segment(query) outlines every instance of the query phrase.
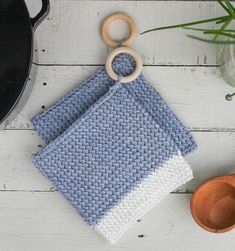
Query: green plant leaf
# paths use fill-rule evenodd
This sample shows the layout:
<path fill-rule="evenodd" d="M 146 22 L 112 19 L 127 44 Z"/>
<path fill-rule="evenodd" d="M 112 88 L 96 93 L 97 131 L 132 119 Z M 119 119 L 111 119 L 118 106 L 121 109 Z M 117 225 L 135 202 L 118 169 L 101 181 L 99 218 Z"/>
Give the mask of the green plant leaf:
<path fill-rule="evenodd" d="M 231 14 L 228 8 L 223 4 L 222 0 L 217 0 L 217 1 L 224 9 L 228 14 Z"/>
<path fill-rule="evenodd" d="M 229 0 L 224 0 L 225 4 L 227 7 L 227 8 L 229 11 L 232 17 L 235 18 L 235 10 L 233 6 Z"/>
<path fill-rule="evenodd" d="M 227 18 L 231 16 L 222 16 L 220 17 L 219 17 L 208 19 L 197 21 L 187 23 L 183 23 L 181 24 L 168 26 L 160 27 L 155 28 L 147 30 L 139 34 L 141 34 L 142 35 L 146 33 L 156 31 L 168 29 L 177 28 L 181 28 L 186 26 L 190 26 L 200 24 L 212 22 L 223 19 L 223 18 Z"/>
<path fill-rule="evenodd" d="M 214 34 L 219 36 L 223 36 L 235 39 L 235 35 L 234 35 L 227 33 L 220 31 L 222 32 L 205 32 L 202 34 L 207 34 L 211 35 L 209 34 L 213 35 Z"/>
<path fill-rule="evenodd" d="M 218 21 L 216 21 L 216 24 L 220 24 L 225 22 L 225 21 L 231 17 L 230 15 L 228 16 L 227 16 L 224 18 Z"/>
<path fill-rule="evenodd" d="M 221 27 L 220 30 L 222 31 L 227 28 L 231 21 L 232 21 L 232 17 L 230 18 L 228 18 Z M 216 40 L 218 36 L 218 35 L 217 33 L 213 39 Z"/>
<path fill-rule="evenodd" d="M 220 40 L 214 40 L 206 39 L 199 37 L 191 35 L 187 35 L 187 37 L 200 41 L 209 43 L 214 44 L 235 44 L 235 40 L 224 41 Z"/>
<path fill-rule="evenodd" d="M 204 28 L 206 29 L 200 28 L 187 27 L 183 27 L 183 29 L 193 30 L 198 31 L 204 31 L 202 32 L 206 31 L 204 32 L 211 31 L 216 31 L 214 32 L 222 31 L 219 29 L 208 29 Z M 228 29 L 230 30 L 226 29 L 223 31 L 226 32 L 230 33 L 228 32 L 235 33 L 235 30 Z"/>

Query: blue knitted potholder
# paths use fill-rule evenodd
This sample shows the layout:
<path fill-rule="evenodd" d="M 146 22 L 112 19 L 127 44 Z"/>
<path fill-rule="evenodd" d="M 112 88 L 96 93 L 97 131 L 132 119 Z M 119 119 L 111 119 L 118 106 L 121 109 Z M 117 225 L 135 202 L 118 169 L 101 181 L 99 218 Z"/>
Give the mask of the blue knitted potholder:
<path fill-rule="evenodd" d="M 81 84 L 67 95 L 60 101 L 46 111 L 36 116 L 31 120 L 40 137 L 47 143 L 51 142 L 73 123 L 93 104 L 108 91 L 110 87 L 114 85 L 115 81 L 110 78 L 104 68 L 102 68 L 95 73 L 91 78 Z M 136 79 L 136 80 L 123 86 L 141 105 L 152 117 L 166 133 L 170 135 L 177 145 L 183 156 L 196 148 L 196 144 L 191 134 L 174 114 L 160 95 L 145 79 L 142 74 Z M 113 63 L 113 68 L 115 72 L 123 76 L 128 75 L 135 69 L 135 64 L 131 56 L 125 54 L 116 57 Z"/>
<path fill-rule="evenodd" d="M 89 109 L 86 103 L 86 108 L 79 112 L 75 109 L 76 105 L 82 103 L 77 101 L 81 97 L 77 93 L 79 89 L 75 90 L 52 109 L 56 116 L 61 103 L 69 113 L 68 119 L 65 115 L 66 113 L 63 109 L 63 118 L 59 127 L 55 125 L 45 130 L 45 125 L 40 124 L 41 133 L 47 141 L 51 141 L 47 147 L 33 157 L 33 161 L 39 170 L 52 181 L 87 223 L 108 239 L 111 243 L 115 243 L 134 222 L 170 192 L 193 177 L 190 168 L 183 158 L 181 153 L 189 152 L 194 144 L 190 135 L 178 120 L 172 115 L 163 101 L 148 85 L 142 76 L 130 85 L 117 83 L 110 87 L 111 82 L 102 69 L 95 76 L 91 83 L 95 84 L 98 80 L 98 87 L 104 82 L 109 86 L 105 90 L 106 94 L 99 99 L 95 98 L 91 101 L 97 100 Z M 91 87 L 88 80 L 81 89 L 87 85 Z M 50 117 L 54 114 L 50 112 L 45 115 Z M 90 91 L 89 100 L 94 91 Z M 155 105 L 149 104 L 149 98 Z M 144 93 L 141 99 L 139 92 Z M 35 121 L 41 121 L 39 116 Z M 141 86 L 136 90 L 137 85 Z M 71 113 L 71 109 L 76 110 Z"/>

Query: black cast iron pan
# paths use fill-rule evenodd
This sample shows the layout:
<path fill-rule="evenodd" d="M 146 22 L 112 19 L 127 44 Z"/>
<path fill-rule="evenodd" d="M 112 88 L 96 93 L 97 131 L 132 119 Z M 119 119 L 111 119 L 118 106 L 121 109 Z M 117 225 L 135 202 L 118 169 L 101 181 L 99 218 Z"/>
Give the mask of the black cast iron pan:
<path fill-rule="evenodd" d="M 0 126 L 12 114 L 27 88 L 27 84 L 33 56 L 33 32 L 47 14 L 49 10 L 49 0 L 42 0 L 42 7 L 39 13 L 33 18 L 31 18 L 24 0 L 0 0 Z"/>

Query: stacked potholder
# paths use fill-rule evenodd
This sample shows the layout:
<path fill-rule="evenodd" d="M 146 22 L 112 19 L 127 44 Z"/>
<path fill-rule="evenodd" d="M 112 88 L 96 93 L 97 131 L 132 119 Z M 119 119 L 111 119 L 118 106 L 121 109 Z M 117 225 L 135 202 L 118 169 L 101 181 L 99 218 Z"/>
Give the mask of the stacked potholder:
<path fill-rule="evenodd" d="M 46 111 L 34 117 L 32 122 L 39 135 L 48 143 L 47 147 L 33 156 L 33 162 L 42 173 L 50 179 L 76 209 L 85 221 L 108 239 L 111 243 L 115 243 L 136 219 L 141 216 L 169 193 L 192 178 L 192 171 L 182 156 L 190 152 L 196 148 L 196 144 L 190 133 L 169 108 L 162 98 L 141 75 L 133 82 L 125 84 L 113 81 L 106 73 L 105 69 L 101 69 L 88 80 L 83 83 L 57 103 Z M 136 65 L 128 55 L 121 55 L 114 60 L 113 67 L 120 76 L 129 75 Z"/>

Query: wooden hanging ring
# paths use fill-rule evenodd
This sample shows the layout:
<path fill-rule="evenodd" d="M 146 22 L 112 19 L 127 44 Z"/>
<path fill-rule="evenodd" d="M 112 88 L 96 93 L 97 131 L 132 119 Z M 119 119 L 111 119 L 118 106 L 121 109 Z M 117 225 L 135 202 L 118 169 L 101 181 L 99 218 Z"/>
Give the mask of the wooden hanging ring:
<path fill-rule="evenodd" d="M 131 17 L 124 13 L 114 13 L 106 18 L 103 23 L 101 29 L 101 36 L 105 44 L 106 44 L 110 47 L 115 48 L 119 46 L 120 44 L 119 45 L 118 41 L 114 41 L 109 35 L 109 34 L 108 30 L 112 22 L 116 20 L 122 20 L 126 22 L 129 26 L 130 31 L 128 37 L 122 40 L 121 45 L 122 46 L 128 46 L 133 42 L 137 35 L 137 32 L 136 25 L 134 21 Z"/>
<path fill-rule="evenodd" d="M 109 55 L 106 61 L 105 67 L 108 74 L 113 80 L 117 81 L 119 78 L 119 76 L 113 71 L 112 64 L 113 59 L 118 55 L 123 53 L 131 55 L 134 59 L 136 63 L 136 65 L 135 69 L 132 74 L 131 74 L 127 76 L 123 76 L 120 81 L 123 83 L 127 83 L 132 81 L 136 79 L 140 74 L 142 70 L 142 59 L 140 55 L 135 51 L 132 49 L 128 47 L 118 47 L 112 51 Z"/>

